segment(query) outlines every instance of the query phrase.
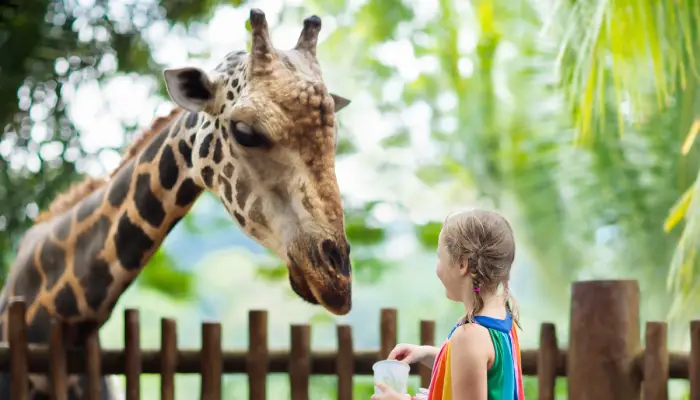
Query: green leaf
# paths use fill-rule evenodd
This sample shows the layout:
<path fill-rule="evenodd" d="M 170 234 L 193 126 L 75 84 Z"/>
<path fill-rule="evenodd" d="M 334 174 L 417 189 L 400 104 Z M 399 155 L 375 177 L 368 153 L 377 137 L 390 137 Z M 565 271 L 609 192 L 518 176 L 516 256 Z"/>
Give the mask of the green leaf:
<path fill-rule="evenodd" d="M 385 231 L 381 228 L 375 228 L 367 226 L 365 220 L 349 219 L 346 222 L 346 234 L 349 242 L 353 244 L 366 245 L 375 245 L 383 241 L 385 237 Z"/>
<path fill-rule="evenodd" d="M 446 170 L 444 166 L 440 164 L 430 164 L 418 167 L 415 173 L 416 175 L 421 181 L 430 186 L 443 182 L 451 178 L 450 177 Z"/>
<path fill-rule="evenodd" d="M 272 282 L 282 281 L 287 279 L 287 266 L 282 263 L 276 263 L 271 265 L 263 265 L 257 268 L 256 272 L 256 276 L 264 280 Z"/>
<path fill-rule="evenodd" d="M 417 225 L 416 230 L 417 238 L 420 244 L 427 249 L 433 250 L 437 248 L 438 240 L 440 232 L 442 228 L 442 222 L 431 221 L 423 225 Z"/>
<path fill-rule="evenodd" d="M 339 155 L 347 155 L 351 154 L 356 153 L 357 149 L 353 141 L 346 137 L 339 135 L 337 143 L 336 154 Z"/>
<path fill-rule="evenodd" d="M 325 312 L 319 312 L 313 315 L 310 320 L 310 324 L 315 325 L 332 325 L 336 324 L 334 319 L 329 313 L 324 311 Z"/>
<path fill-rule="evenodd" d="M 409 132 L 406 130 L 402 130 L 397 133 L 386 138 L 382 139 L 380 143 L 384 146 L 389 147 L 404 147 L 408 146 L 411 142 L 411 138 Z"/>
<path fill-rule="evenodd" d="M 168 254 L 160 247 L 149 261 L 147 265 L 141 273 L 138 279 L 139 284 L 157 291 L 176 300 L 187 300 L 191 298 L 193 294 L 193 273 L 177 270 L 174 262 Z"/>
<path fill-rule="evenodd" d="M 395 267 L 394 266 L 376 257 L 353 257 L 352 263 L 353 267 L 353 278 L 357 281 L 373 284 L 379 282 L 384 272 L 385 272 Z"/>

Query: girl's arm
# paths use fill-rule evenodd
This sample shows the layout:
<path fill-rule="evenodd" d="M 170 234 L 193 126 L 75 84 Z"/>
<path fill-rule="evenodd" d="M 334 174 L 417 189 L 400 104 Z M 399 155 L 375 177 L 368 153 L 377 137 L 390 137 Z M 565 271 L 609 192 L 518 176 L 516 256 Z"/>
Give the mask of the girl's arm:
<path fill-rule="evenodd" d="M 439 352 L 439 348 L 432 346 L 424 345 L 419 347 L 424 354 L 420 360 L 421 364 L 422 364 L 432 369 L 436 357 Z"/>
<path fill-rule="evenodd" d="M 487 400 L 487 373 L 489 366 L 489 359 L 493 357 L 494 351 L 488 330 L 476 324 L 468 324 L 463 326 L 454 333 L 450 341 L 452 392 L 453 400 Z"/>

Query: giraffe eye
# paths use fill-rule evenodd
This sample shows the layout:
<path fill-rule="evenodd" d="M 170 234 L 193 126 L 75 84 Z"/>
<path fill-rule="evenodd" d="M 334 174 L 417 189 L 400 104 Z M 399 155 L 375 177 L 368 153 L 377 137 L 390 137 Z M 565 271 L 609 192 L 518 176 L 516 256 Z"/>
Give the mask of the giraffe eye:
<path fill-rule="evenodd" d="M 239 145 L 250 148 L 265 147 L 269 147 L 271 144 L 268 138 L 250 126 L 242 122 L 232 121 L 230 125 L 232 134 Z"/>

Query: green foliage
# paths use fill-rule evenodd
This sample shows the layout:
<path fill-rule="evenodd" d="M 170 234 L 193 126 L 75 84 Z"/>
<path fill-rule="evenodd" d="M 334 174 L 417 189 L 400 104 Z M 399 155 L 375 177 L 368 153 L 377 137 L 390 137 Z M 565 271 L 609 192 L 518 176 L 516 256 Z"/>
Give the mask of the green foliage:
<path fill-rule="evenodd" d="M 435 250 L 437 247 L 438 240 L 442 227 L 442 222 L 431 221 L 427 223 L 422 225 L 416 225 L 416 229 L 417 237 L 419 242 L 425 249 L 430 250 Z"/>
<path fill-rule="evenodd" d="M 188 23 L 208 18 L 218 5 L 232 3 L 216 0 L 190 2 L 178 0 L 165 0 L 140 7 L 123 7 L 127 14 L 120 18 L 114 13 L 107 13 L 109 0 L 97 0 L 94 5 L 86 6 L 81 3 L 52 0 L 23 0 L 20 7 L 0 9 L 0 81 L 0 124 L 2 128 L 0 162 L 0 277 L 4 277 L 16 251 L 19 240 L 39 210 L 45 209 L 57 195 L 82 177 L 76 165 L 97 161 L 97 154 L 87 154 L 80 144 L 80 135 L 67 115 L 65 94 L 86 83 L 102 83 L 106 78 L 122 73 L 135 73 L 160 77 L 161 68 L 151 57 L 151 50 L 142 33 L 153 24 L 163 20 L 163 10 L 168 23 Z M 142 282 L 170 294 L 185 294 L 191 289 L 185 272 L 176 272 L 165 258 L 157 255 L 153 265 L 149 266 Z M 46 134 L 32 134 L 36 129 L 45 126 Z M 108 60 L 116 59 L 116 69 L 110 68 Z M 160 93 L 165 94 L 159 77 Z"/>
<path fill-rule="evenodd" d="M 383 229 L 379 228 L 370 227 L 363 218 L 357 215 L 346 215 L 346 234 L 350 243 L 362 245 L 375 245 L 381 243 L 385 237 L 385 233 Z"/>
<path fill-rule="evenodd" d="M 382 140 L 381 144 L 386 147 L 405 147 L 410 145 L 411 140 L 410 133 L 406 130 L 402 130 Z"/>
<path fill-rule="evenodd" d="M 358 26 L 359 34 L 369 41 L 376 43 L 388 40 L 394 37 L 394 33 L 401 22 L 409 21 L 414 17 L 413 10 L 400 0 L 368 0 L 357 12 L 356 19 L 362 23 Z"/>
<path fill-rule="evenodd" d="M 140 275 L 138 283 L 143 286 L 151 288 L 160 292 L 169 297 L 174 301 L 187 301 L 191 299 L 193 295 L 193 274 L 176 269 L 174 260 L 163 250 L 159 248 L 150 260 L 147 266 Z"/>

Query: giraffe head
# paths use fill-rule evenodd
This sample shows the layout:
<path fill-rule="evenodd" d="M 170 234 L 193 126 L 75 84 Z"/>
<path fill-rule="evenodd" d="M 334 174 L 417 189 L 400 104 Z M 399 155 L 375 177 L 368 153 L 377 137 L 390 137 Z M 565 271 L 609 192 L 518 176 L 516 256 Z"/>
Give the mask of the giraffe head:
<path fill-rule="evenodd" d="M 339 315 L 349 313 L 351 306 L 351 280 L 350 247 L 345 234 L 343 210 L 334 167 L 336 135 L 335 113 L 349 104 L 349 100 L 329 93 L 323 80 L 315 49 L 322 21 L 316 15 L 306 18 L 296 46 L 288 51 L 275 49 L 272 45 L 265 16 L 261 10 L 252 9 L 250 13 L 252 36 L 252 52 L 232 52 L 212 73 L 191 67 L 166 69 L 164 73 L 167 88 L 172 101 L 189 111 L 182 128 L 191 147 L 191 175 L 196 182 L 214 192 L 240 227 L 251 237 L 281 258 L 287 264 L 291 287 L 301 298 Z"/>

